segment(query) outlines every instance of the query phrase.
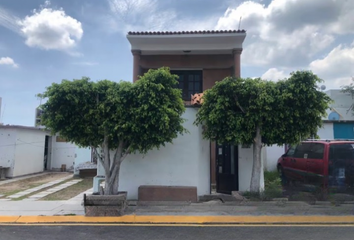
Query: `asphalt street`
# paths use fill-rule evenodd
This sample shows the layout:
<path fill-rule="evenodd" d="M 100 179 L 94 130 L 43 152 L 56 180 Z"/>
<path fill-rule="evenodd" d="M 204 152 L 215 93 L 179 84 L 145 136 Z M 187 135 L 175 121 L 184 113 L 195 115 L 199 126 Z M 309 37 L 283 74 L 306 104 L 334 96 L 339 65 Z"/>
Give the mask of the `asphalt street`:
<path fill-rule="evenodd" d="M 351 240 L 354 238 L 354 226 L 327 226 L 323 227 L 313 226 L 241 226 L 230 226 L 226 227 L 214 226 L 196 226 L 192 227 L 178 226 L 126 226 L 104 225 L 68 226 L 48 225 L 44 226 L 26 225 L 11 226 L 5 225 L 0 225 L 0 240 L 39 240 L 43 239 L 58 240 L 65 240 L 78 239 L 93 240 L 102 239 L 106 240 L 133 239 L 149 239 L 153 240 L 172 239 L 194 240 L 199 239 L 214 239 L 212 240 L 233 239 L 265 240 L 269 239 L 273 240 L 282 239 L 291 240 L 295 239 L 318 240 L 334 240 L 332 239 Z"/>

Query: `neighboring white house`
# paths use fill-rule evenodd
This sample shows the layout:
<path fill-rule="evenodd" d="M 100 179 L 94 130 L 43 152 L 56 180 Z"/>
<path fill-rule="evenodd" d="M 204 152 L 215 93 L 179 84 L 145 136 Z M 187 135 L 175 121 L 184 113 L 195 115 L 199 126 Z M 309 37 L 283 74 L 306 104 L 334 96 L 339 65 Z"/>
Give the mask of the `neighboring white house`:
<path fill-rule="evenodd" d="M 10 178 L 42 172 L 46 170 L 55 171 L 60 171 L 65 164 L 66 171 L 73 171 L 75 167 L 82 163 L 92 161 L 90 148 L 80 148 L 74 144 L 67 142 L 57 135 L 53 136 L 40 125 L 41 110 L 36 109 L 35 116 L 35 127 L 11 125 L 4 125 L 0 123 L 0 178 Z M 0 114 L 1 112 L 1 97 L 0 99 Z"/>
<path fill-rule="evenodd" d="M 49 137 L 49 133 L 44 131 L 41 129 L 33 127 L 6 125 L 0 125 L 0 167 L 2 173 L 2 177 L 9 177 L 9 178 L 41 172 L 44 170 L 44 161 L 46 141 Z"/>
<path fill-rule="evenodd" d="M 65 165 L 65 169 L 70 171 L 75 169 L 75 167 L 82 163 L 87 162 L 91 162 L 91 152 L 90 148 L 81 148 L 74 144 L 69 142 L 62 138 L 57 134 L 54 136 L 50 136 L 49 140 L 48 149 L 48 162 L 46 166 L 46 170 L 51 170 L 56 171 L 61 170 Z M 42 110 L 36 107 L 35 114 L 35 125 L 36 127 L 44 129 L 45 127 L 41 125 L 41 120 Z M 77 173 L 74 171 L 75 175 Z"/>
<path fill-rule="evenodd" d="M 334 102 L 327 111 L 327 115 L 323 119 L 323 126 L 318 130 L 317 134 L 320 139 L 354 139 L 354 119 L 353 112 L 350 108 L 354 102 L 352 95 L 348 93 L 344 93 L 337 89 L 333 89 L 325 92 Z M 275 170 L 277 161 L 280 156 L 285 153 L 285 146 L 273 146 L 269 147 L 266 147 L 265 160 L 265 165 L 267 170 Z"/>

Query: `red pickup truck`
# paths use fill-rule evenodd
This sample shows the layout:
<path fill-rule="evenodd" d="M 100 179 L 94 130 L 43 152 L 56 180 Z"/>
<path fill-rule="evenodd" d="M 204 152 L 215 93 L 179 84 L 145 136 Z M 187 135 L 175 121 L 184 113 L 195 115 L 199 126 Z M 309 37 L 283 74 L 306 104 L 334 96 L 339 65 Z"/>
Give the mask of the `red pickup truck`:
<path fill-rule="evenodd" d="M 282 181 L 285 185 L 291 181 L 297 181 L 309 184 L 319 185 L 327 187 L 329 186 L 338 187 L 352 187 L 354 183 L 354 140 L 307 140 L 298 145 L 290 147 L 285 154 L 278 159 L 277 168 L 281 175 Z"/>

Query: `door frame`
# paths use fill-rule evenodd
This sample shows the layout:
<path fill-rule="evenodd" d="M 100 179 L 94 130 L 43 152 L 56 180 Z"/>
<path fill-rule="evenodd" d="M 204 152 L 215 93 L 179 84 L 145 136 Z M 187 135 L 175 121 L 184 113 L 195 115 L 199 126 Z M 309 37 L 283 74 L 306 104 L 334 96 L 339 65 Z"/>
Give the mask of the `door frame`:
<path fill-rule="evenodd" d="M 216 192 L 218 193 L 231 194 L 232 191 L 238 191 L 239 189 L 239 145 L 223 144 L 219 145 L 216 142 L 215 147 L 215 167 L 216 187 Z M 229 155 L 227 160 L 226 161 L 229 161 L 230 171 L 231 172 L 232 161 L 231 157 L 231 148 L 235 149 L 234 150 L 233 158 L 234 164 L 233 165 L 234 174 L 228 174 L 231 175 L 235 175 L 233 185 L 234 186 L 230 187 L 234 189 L 227 190 L 219 189 L 220 185 L 219 180 L 220 182 L 219 175 L 219 149 L 221 145 L 222 149 L 222 155 L 226 155 L 225 154 Z M 222 166 L 223 167 L 222 172 L 224 169 L 225 163 L 225 156 L 223 156 L 224 162 Z M 228 152 L 224 151 L 229 147 Z M 227 175 L 227 172 L 223 174 Z"/>

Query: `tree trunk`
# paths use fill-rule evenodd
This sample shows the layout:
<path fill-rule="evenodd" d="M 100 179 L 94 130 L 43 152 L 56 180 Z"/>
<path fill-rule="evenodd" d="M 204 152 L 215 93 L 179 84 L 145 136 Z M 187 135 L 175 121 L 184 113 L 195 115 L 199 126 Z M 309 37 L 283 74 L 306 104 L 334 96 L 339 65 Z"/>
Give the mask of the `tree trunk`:
<path fill-rule="evenodd" d="M 112 170 L 108 179 L 106 175 L 105 182 L 105 188 L 104 195 L 114 195 L 118 194 L 119 181 L 119 177 L 121 161 L 118 161 L 115 166 Z"/>
<path fill-rule="evenodd" d="M 115 174 L 115 177 L 113 183 L 113 193 L 114 195 L 118 194 L 119 182 L 120 168 L 121 162 L 120 160 L 117 164 L 117 170 Z"/>
<path fill-rule="evenodd" d="M 123 141 L 119 143 L 119 144 L 114 155 L 114 156 L 113 160 L 109 162 L 109 165 L 107 162 L 108 167 L 108 171 L 105 171 L 106 176 L 105 179 L 105 188 L 104 195 L 116 195 L 118 194 L 119 180 L 120 167 L 122 162 L 125 158 L 128 155 L 126 154 L 123 155 L 124 146 L 124 142 Z M 109 154 L 105 154 L 105 156 L 109 156 Z M 110 150 L 108 149 L 104 149 L 108 151 Z"/>
<path fill-rule="evenodd" d="M 261 189 L 260 176 L 261 178 L 261 164 L 262 166 L 261 159 L 261 154 L 262 142 L 261 137 L 260 128 L 261 127 L 257 126 L 256 131 L 256 135 L 255 140 L 253 146 L 253 164 L 251 182 L 250 187 L 250 191 L 253 192 L 257 192 L 259 193 Z"/>

